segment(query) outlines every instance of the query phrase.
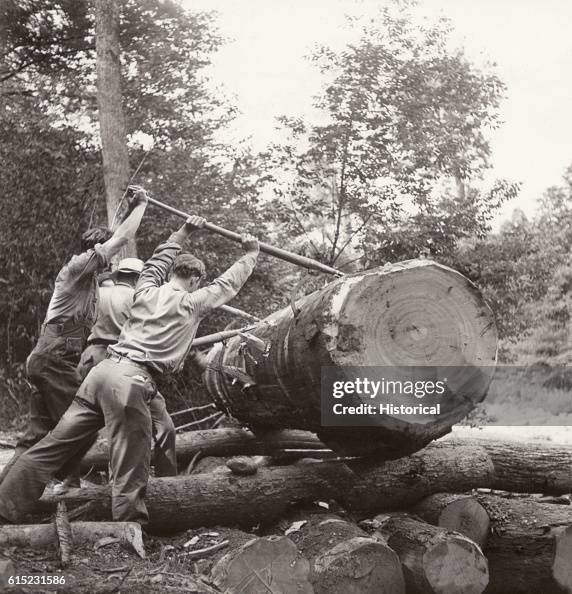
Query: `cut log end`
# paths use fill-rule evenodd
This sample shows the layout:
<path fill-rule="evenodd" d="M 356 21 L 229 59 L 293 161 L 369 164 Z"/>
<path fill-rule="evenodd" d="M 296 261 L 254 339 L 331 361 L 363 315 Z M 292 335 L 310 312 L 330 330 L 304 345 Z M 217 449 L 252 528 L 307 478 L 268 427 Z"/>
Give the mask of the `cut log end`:
<path fill-rule="evenodd" d="M 478 546 L 463 535 L 430 525 L 404 513 L 377 516 L 375 520 L 380 526 L 375 535 L 394 549 L 403 565 L 408 591 L 438 594 L 481 594 L 486 588 L 489 582 L 489 573 L 487 560 Z"/>
<path fill-rule="evenodd" d="M 339 296 L 339 311 L 332 312 L 338 317 L 338 336 L 332 356 L 334 363 L 343 366 L 436 366 L 495 365 L 497 336 L 492 314 L 473 284 L 456 271 L 428 260 L 410 260 L 371 271 L 347 281 L 344 287 L 346 293 Z"/>
<path fill-rule="evenodd" d="M 428 522 L 449 530 L 458 532 L 482 547 L 485 543 L 490 529 L 490 519 L 486 509 L 473 497 L 468 495 L 440 493 L 431 496 L 420 502 L 413 511 Z"/>
<path fill-rule="evenodd" d="M 300 556 L 296 547 L 292 541 L 286 537 L 266 537 L 264 538 L 254 538 L 237 549 L 222 557 L 215 565 L 212 570 L 213 582 L 223 591 L 231 593 L 247 592 L 251 594 L 267 594 L 271 592 L 295 592 L 299 594 L 312 594 L 313 590 L 308 578 L 309 572 L 309 564 L 307 560 Z"/>
<path fill-rule="evenodd" d="M 441 594 L 481 594 L 485 589 L 488 583 L 488 566 L 485 558 L 479 548 L 469 540 L 461 537 L 450 536 L 446 541 L 438 543 L 427 550 L 424 556 L 425 577 L 433 590 L 430 591 Z"/>
<path fill-rule="evenodd" d="M 564 592 L 572 592 L 572 526 L 568 526 L 556 536 L 556 545 L 552 570 L 555 582 L 562 588 Z"/>
<path fill-rule="evenodd" d="M 314 576 L 313 582 L 315 594 L 405 594 L 405 585 L 401 565 L 397 556 L 389 547 L 370 538 L 362 537 L 355 537 L 342 542 L 315 559 L 313 568 Z"/>

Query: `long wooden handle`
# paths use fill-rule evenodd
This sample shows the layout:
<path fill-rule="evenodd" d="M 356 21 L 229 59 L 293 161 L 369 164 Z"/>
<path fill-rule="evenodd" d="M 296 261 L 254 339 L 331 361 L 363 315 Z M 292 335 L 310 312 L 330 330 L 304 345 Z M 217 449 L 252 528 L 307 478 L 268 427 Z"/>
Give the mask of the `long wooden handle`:
<path fill-rule="evenodd" d="M 241 328 L 217 332 L 212 334 L 206 335 L 196 338 L 192 342 L 192 347 L 209 346 L 217 342 L 223 341 L 238 335 L 242 332 L 245 332 L 253 329 L 255 326 L 251 325 L 246 327 Z"/>
<path fill-rule="evenodd" d="M 259 241 L 259 246 L 261 251 L 290 263 L 310 269 L 316 270 L 337 276 L 344 276 L 344 273 L 310 258 L 281 249 Z M 241 235 L 237 233 L 218 226 L 212 223 L 206 222 L 204 228 L 217 234 L 236 242 L 241 242 Z M 149 202 L 165 210 L 182 218 L 187 219 L 190 215 L 153 198 L 149 197 Z"/>

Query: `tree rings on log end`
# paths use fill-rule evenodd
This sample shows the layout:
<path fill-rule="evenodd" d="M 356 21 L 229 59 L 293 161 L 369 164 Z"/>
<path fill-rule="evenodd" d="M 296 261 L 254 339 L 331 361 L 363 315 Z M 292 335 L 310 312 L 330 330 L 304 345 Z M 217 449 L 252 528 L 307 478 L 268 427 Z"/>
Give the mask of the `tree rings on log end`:
<path fill-rule="evenodd" d="M 446 541 L 438 543 L 427 550 L 424 555 L 425 577 L 431 587 L 431 591 L 437 594 L 481 594 L 488 584 L 488 565 L 478 546 L 467 539 L 450 537 Z"/>
<path fill-rule="evenodd" d="M 369 538 L 360 536 L 341 542 L 314 560 L 312 578 L 315 594 L 405 594 L 405 584 L 399 558 L 387 545 Z"/>

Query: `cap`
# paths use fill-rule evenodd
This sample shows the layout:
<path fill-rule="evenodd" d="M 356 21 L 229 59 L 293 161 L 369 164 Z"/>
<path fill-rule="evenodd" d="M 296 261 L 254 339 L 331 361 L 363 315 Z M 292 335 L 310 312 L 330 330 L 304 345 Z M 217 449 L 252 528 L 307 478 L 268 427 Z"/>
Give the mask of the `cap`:
<path fill-rule="evenodd" d="M 137 258 L 125 258 L 120 261 L 117 268 L 118 272 L 132 272 L 141 273 L 143 268 L 144 262 Z"/>

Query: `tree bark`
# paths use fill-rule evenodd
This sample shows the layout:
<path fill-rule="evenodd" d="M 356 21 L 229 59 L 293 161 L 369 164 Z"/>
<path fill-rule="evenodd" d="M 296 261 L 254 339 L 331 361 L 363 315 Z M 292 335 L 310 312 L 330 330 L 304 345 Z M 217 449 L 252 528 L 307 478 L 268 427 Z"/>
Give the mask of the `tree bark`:
<path fill-rule="evenodd" d="M 459 438 L 450 434 L 436 443 L 466 446 L 474 446 L 485 449 L 494 467 L 494 483 L 490 485 L 473 485 L 473 487 L 490 486 L 495 489 L 519 492 L 532 492 L 558 495 L 572 492 L 572 446 L 544 443 L 529 444 L 524 442 L 496 439 Z M 185 467 L 198 452 L 202 456 L 270 455 L 277 458 L 289 456 L 327 458 L 332 454 L 316 435 L 305 431 L 288 430 L 254 433 L 243 429 L 228 428 L 188 432 L 177 437 L 177 459 L 181 468 Z M 83 459 L 82 468 L 86 471 L 93 467 L 100 469 L 107 469 L 109 457 L 107 444 L 100 442 L 93 447 Z M 0 451 L 0 465 L 7 462 L 13 454 L 12 450 L 7 450 L 3 459 L 4 452 Z"/>
<path fill-rule="evenodd" d="M 405 584 L 400 562 L 395 552 L 385 544 L 370 537 L 356 525 L 335 516 L 315 515 L 308 516 L 299 515 L 307 522 L 289 536 L 310 562 L 310 578 L 316 594 L 405 594 Z"/>
<path fill-rule="evenodd" d="M 389 545 L 398 555 L 403 565 L 408 592 L 419 594 L 479 594 L 485 590 L 489 581 L 488 563 L 479 546 L 461 534 L 428 524 L 405 514 L 393 514 L 375 517 L 375 521 L 381 524 L 375 534 Z"/>
<path fill-rule="evenodd" d="M 180 468 L 186 467 L 193 458 L 198 454 L 203 457 L 221 457 L 241 455 L 267 455 L 279 457 L 287 456 L 329 458 L 334 455 L 315 435 L 305 431 L 288 430 L 253 433 L 245 429 L 225 428 L 223 429 L 200 430 L 181 434 L 177 436 L 177 460 Z M 91 448 L 82 461 L 82 469 L 86 471 L 92 468 L 99 469 L 107 469 L 109 461 L 109 448 L 107 442 L 99 442 Z M 6 462 L 10 459 L 13 451 L 9 451 L 6 457 Z"/>
<path fill-rule="evenodd" d="M 497 496 L 476 495 L 476 499 L 488 513 L 491 524 L 491 530 L 485 548 L 485 553 L 489 561 L 491 579 L 487 594 L 504 594 L 508 591 L 514 594 L 572 593 L 572 510 L 570 506 L 537 502 L 531 499 L 517 498 L 508 499 Z"/>
<path fill-rule="evenodd" d="M 465 491 L 476 485 L 490 488 L 492 481 L 492 467 L 485 451 L 479 447 L 435 444 L 407 458 L 378 464 L 352 463 L 352 469 L 340 462 L 327 461 L 281 467 L 260 468 L 254 476 L 236 476 L 230 471 L 165 478 L 150 479 L 146 493 L 146 499 L 152 527 L 155 531 L 174 531 L 207 525 L 250 526 L 274 520 L 284 515 L 293 505 L 318 500 L 338 499 L 342 505 L 363 514 L 384 510 L 400 509 L 436 492 L 453 491 Z M 109 514 L 109 488 L 93 487 L 71 491 L 61 497 L 71 503 L 98 499 L 104 508 L 103 513 Z M 54 497 L 46 494 L 44 500 L 53 501 Z"/>
<path fill-rule="evenodd" d="M 97 93 L 103 165 L 103 172 L 106 195 L 106 206 L 108 225 L 111 226 L 114 218 L 117 224 L 116 213 L 129 180 L 129 166 L 125 120 L 122 103 L 121 80 L 121 54 L 119 33 L 120 23 L 119 15 L 121 3 L 110 0 L 95 0 L 96 58 L 97 82 Z M 131 241 L 122 251 L 121 257 L 136 255 L 135 241 Z"/>
<path fill-rule="evenodd" d="M 490 529 L 490 520 L 487 512 L 474 496 L 465 494 L 440 493 L 432 495 L 416 504 L 412 511 L 428 523 L 463 534 L 481 547 L 485 545 Z"/>
<path fill-rule="evenodd" d="M 132 522 L 71 522 L 70 527 L 74 546 L 88 544 L 93 545 L 102 538 L 107 537 L 117 538 L 121 543 L 130 547 L 141 557 L 145 557 L 141 528 L 139 524 Z M 33 524 L 31 525 L 5 525 L 0 527 L 0 547 L 9 547 L 13 546 L 35 548 L 51 548 L 57 545 L 58 541 L 55 524 Z"/>
<path fill-rule="evenodd" d="M 528 493 L 562 494 L 572 492 L 572 446 L 544 443 L 529 443 L 517 441 L 490 439 L 461 439 L 449 436 L 445 441 L 455 444 L 474 445 L 484 448 L 490 457 L 495 469 L 495 478 L 494 489 Z"/>
<path fill-rule="evenodd" d="M 497 339 L 492 313 L 472 283 L 455 271 L 427 260 L 413 260 L 341 278 L 296 303 L 296 316 L 291 308 L 286 308 L 268 317 L 250 332 L 269 347 L 263 352 L 240 336 L 229 339 L 226 345 L 218 344 L 208 353 L 209 365 L 204 375 L 206 387 L 218 406 L 256 431 L 262 428 L 297 428 L 316 432 L 323 442 L 339 453 L 353 455 L 375 454 L 377 458 L 392 459 L 417 451 L 433 440 L 449 432 L 452 425 L 464 417 L 486 394 L 496 360 Z M 449 374 L 446 393 L 441 397 L 426 395 L 422 403 L 441 404 L 440 414 L 401 415 L 392 413 L 364 416 L 365 426 L 323 426 L 322 409 L 328 410 L 336 400 L 328 398 L 322 407 L 321 392 L 322 368 L 349 367 L 383 368 L 392 376 L 418 380 Z M 382 404 L 405 405 L 419 404 L 418 398 L 394 393 L 378 400 Z M 252 379 L 246 388 L 228 368 L 239 368 Z M 371 403 L 370 397 L 354 395 L 354 404 Z M 246 348 L 251 356 L 243 355 Z"/>

